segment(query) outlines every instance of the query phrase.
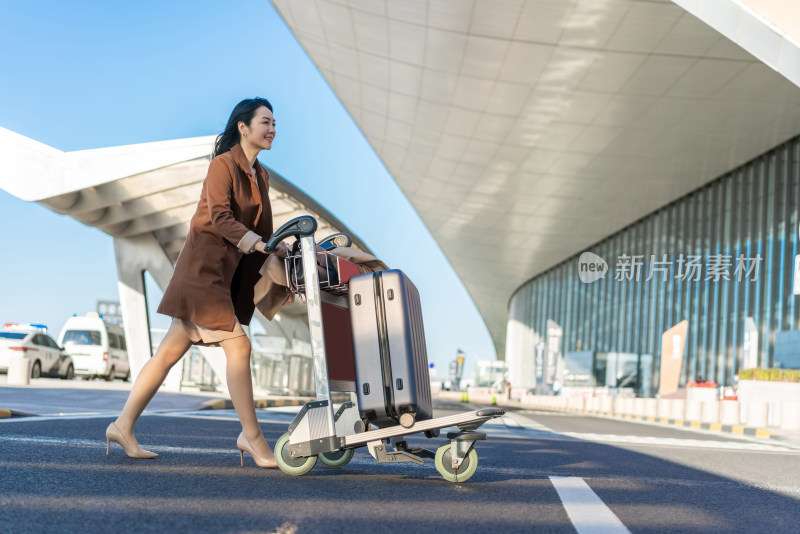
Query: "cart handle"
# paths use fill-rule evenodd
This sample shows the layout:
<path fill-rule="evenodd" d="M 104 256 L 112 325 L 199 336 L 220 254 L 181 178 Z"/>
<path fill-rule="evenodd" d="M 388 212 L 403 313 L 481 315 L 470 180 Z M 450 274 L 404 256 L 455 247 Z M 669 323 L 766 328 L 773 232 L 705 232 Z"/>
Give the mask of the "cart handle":
<path fill-rule="evenodd" d="M 316 220 L 311 215 L 304 215 L 291 220 L 284 224 L 276 231 L 272 235 L 267 242 L 264 248 L 264 252 L 274 252 L 277 248 L 278 243 L 287 238 L 293 236 L 299 238 L 313 235 L 316 230 L 318 225 Z"/>

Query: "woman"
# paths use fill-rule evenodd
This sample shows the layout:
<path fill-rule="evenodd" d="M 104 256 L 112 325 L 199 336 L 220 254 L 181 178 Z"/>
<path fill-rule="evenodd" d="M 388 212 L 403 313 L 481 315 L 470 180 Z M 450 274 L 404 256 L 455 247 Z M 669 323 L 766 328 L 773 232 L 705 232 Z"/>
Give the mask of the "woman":
<path fill-rule="evenodd" d="M 250 362 L 251 346 L 241 324 L 249 324 L 254 311 L 253 288 L 265 259 L 263 238 L 268 239 L 273 233 L 271 208 L 268 195 L 269 177 L 267 170 L 257 162 L 257 157 L 261 150 L 269 150 L 276 134 L 272 106 L 265 98 L 244 99 L 233 110 L 222 134 L 218 136 L 197 209 L 191 221 L 188 234 L 157 312 L 173 317 L 171 325 L 155 354 L 142 369 L 135 382 L 122 413 L 107 429 L 107 455 L 111 440 L 119 443 L 127 455 L 134 458 L 153 458 L 158 455 L 140 448 L 132 432 L 135 423 L 171 369 L 193 344 L 223 347 L 227 360 L 226 368 L 228 389 L 242 427 L 237 443 L 242 464 L 244 452 L 248 452 L 260 467 L 276 467 L 274 455 L 265 440 L 257 419 L 254 406 Z M 276 254 L 285 257 L 285 247 Z"/>

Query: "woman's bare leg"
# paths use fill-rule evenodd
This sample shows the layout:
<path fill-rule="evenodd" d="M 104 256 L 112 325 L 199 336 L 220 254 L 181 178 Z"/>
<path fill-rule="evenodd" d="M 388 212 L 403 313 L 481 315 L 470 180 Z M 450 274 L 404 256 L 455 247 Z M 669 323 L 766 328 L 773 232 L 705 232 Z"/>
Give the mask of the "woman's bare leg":
<path fill-rule="evenodd" d="M 122 412 L 115 422 L 117 426 L 129 442 L 136 444 L 133 428 L 142 413 L 166 378 L 169 371 L 183 356 L 191 346 L 191 340 L 179 324 L 173 322 L 156 351 L 155 355 L 149 359 L 135 380 L 128 398 Z"/>
<path fill-rule="evenodd" d="M 251 368 L 251 345 L 248 336 L 241 336 L 223 341 L 219 344 L 225 351 L 227 362 L 226 368 L 228 389 L 235 409 L 242 426 L 242 432 L 256 452 L 268 459 L 273 459 L 272 450 L 266 442 L 256 416 L 254 404 Z"/>

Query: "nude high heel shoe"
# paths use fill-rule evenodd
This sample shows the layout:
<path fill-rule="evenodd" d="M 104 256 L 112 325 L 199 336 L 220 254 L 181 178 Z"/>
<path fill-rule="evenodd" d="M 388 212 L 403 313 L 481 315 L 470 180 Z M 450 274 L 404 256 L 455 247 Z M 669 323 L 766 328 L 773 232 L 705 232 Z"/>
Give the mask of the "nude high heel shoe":
<path fill-rule="evenodd" d="M 140 447 L 129 444 L 117 426 L 112 422 L 106 430 L 107 448 L 107 457 L 109 454 L 110 444 L 111 440 L 117 442 L 128 456 L 132 458 L 144 459 L 155 458 L 159 454 L 145 450 Z"/>
<path fill-rule="evenodd" d="M 277 467 L 277 462 L 273 459 L 266 458 L 257 453 L 244 435 L 241 432 L 237 439 L 237 447 L 240 453 L 241 466 L 244 467 L 243 458 L 245 452 L 251 455 L 257 466 L 264 468 L 272 468 Z"/>

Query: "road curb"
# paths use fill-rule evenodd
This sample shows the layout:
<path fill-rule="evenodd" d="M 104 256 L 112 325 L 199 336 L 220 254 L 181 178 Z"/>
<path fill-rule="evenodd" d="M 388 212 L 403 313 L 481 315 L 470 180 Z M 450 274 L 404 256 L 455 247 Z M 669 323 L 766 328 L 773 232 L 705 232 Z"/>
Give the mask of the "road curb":
<path fill-rule="evenodd" d="M 300 406 L 313 399 L 294 398 L 284 399 L 277 399 L 272 398 L 268 399 L 254 399 L 255 408 L 265 408 L 291 406 Z M 218 410 L 219 409 L 234 409 L 233 402 L 229 399 L 210 399 L 202 403 L 202 409 Z"/>
<path fill-rule="evenodd" d="M 742 425 L 724 425 L 720 423 L 711 423 L 678 419 L 662 418 L 658 417 L 589 410 L 583 410 L 572 408 L 562 408 L 529 406 L 521 405 L 518 408 L 546 409 L 550 411 L 558 411 L 608 417 L 619 419 L 638 421 L 696 429 L 701 429 L 710 431 L 755 437 L 766 439 L 782 440 L 783 438 L 769 429 L 756 427 L 749 427 Z"/>

